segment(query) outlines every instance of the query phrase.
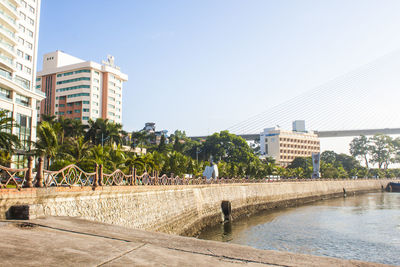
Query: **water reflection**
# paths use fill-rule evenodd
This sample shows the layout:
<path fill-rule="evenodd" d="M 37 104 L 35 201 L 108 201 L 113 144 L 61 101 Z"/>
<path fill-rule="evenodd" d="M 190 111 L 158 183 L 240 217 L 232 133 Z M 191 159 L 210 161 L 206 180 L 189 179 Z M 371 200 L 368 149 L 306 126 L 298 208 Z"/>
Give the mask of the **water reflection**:
<path fill-rule="evenodd" d="M 400 249 L 400 193 L 372 193 L 344 198 L 320 201 L 309 205 L 270 212 L 261 213 L 232 223 L 228 223 L 209 228 L 202 232 L 199 238 L 247 245 L 261 249 L 272 249 L 293 252 L 362 260 L 392 264 L 400 264 L 398 253 Z"/>

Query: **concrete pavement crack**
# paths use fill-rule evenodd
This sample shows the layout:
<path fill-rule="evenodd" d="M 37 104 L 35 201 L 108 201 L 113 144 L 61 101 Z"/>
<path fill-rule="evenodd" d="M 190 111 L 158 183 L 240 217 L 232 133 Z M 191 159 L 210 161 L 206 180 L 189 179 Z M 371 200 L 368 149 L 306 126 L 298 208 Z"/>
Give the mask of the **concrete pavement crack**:
<path fill-rule="evenodd" d="M 72 233 L 97 237 L 108 239 L 109 239 L 126 242 L 132 242 L 131 240 L 127 240 L 118 238 L 101 235 L 94 234 L 85 232 L 82 232 L 71 230 L 61 228 L 53 227 L 36 223 L 30 223 L 32 224 L 41 227 L 50 229 L 55 230 Z"/>
<path fill-rule="evenodd" d="M 193 251 L 176 248 L 170 247 L 164 247 L 171 250 L 179 251 L 183 252 L 196 254 L 203 255 L 220 258 L 221 259 L 225 259 L 229 260 L 240 261 L 246 263 L 256 263 L 260 264 L 276 266 L 285 267 L 292 267 L 289 265 L 284 265 L 266 262 L 253 260 L 245 259 L 234 257 L 227 256 L 223 255 L 217 255 L 208 249 L 207 250 L 211 253 L 208 253 Z"/>
<path fill-rule="evenodd" d="M 106 264 L 111 263 L 111 262 L 116 260 L 132 252 L 133 251 L 134 251 L 141 248 L 146 245 L 146 243 L 142 243 L 144 244 L 139 245 L 136 247 L 134 247 L 134 248 L 127 251 L 113 258 L 98 265 L 97 266 L 97 267 L 102 266 L 104 266 Z"/>

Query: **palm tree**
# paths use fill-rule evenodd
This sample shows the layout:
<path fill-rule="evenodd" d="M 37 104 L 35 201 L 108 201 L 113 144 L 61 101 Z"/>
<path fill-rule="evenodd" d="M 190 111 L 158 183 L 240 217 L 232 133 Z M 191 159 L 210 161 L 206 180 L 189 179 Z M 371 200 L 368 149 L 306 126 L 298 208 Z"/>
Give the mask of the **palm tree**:
<path fill-rule="evenodd" d="M 95 120 L 97 121 L 89 120 L 88 124 L 88 130 L 85 135 L 85 139 L 88 140 L 89 140 L 93 143 L 91 144 L 97 145 L 102 143 L 102 132 L 104 136 L 105 131 L 105 127 L 104 120 L 100 118 L 99 118 Z"/>
<path fill-rule="evenodd" d="M 122 139 L 121 135 L 125 132 L 122 129 L 122 124 L 110 122 L 108 119 L 99 118 L 95 120 L 97 121 L 89 120 L 88 132 L 87 130 L 85 137 L 87 140 L 91 140 L 92 143 L 96 145 L 100 144 L 104 145 L 105 144 L 112 144 L 114 143 L 118 145 L 122 143 Z"/>
<path fill-rule="evenodd" d="M 0 165 L 7 166 L 7 167 L 10 166 L 11 162 L 12 162 L 11 157 L 11 155 L 9 151 L 1 150 L 0 151 Z"/>
<path fill-rule="evenodd" d="M 110 149 L 107 146 L 103 147 L 100 145 L 96 145 L 98 146 L 94 146 L 90 149 L 89 154 L 88 161 L 93 162 L 91 163 L 103 164 L 104 166 L 104 162 L 107 157 L 108 157 L 108 153 Z"/>
<path fill-rule="evenodd" d="M 75 120 L 69 119 L 66 129 L 66 136 L 76 138 L 83 136 L 84 136 L 85 132 L 85 130 L 88 126 L 81 124 L 83 123 L 79 120 Z"/>
<path fill-rule="evenodd" d="M 59 145 L 56 131 L 51 124 L 47 121 L 42 121 L 38 127 L 37 130 L 37 140 L 35 144 L 35 148 L 36 152 L 37 155 L 46 157 L 47 161 L 47 169 L 48 167 L 49 169 L 51 160 L 55 158 L 57 156 L 59 149 Z"/>
<path fill-rule="evenodd" d="M 0 110 L 0 149 L 11 152 L 16 148 L 20 147 L 20 142 L 19 137 L 12 133 L 13 123 L 13 118 L 9 116 L 9 112 L 5 110 Z"/>
<path fill-rule="evenodd" d="M 129 155 L 125 162 L 125 166 L 130 170 L 134 168 L 138 170 L 140 171 L 137 173 L 140 173 L 144 171 L 144 168 L 145 164 L 144 160 L 141 156 L 133 155 Z"/>
<path fill-rule="evenodd" d="M 113 144 L 114 143 L 118 145 L 122 143 L 122 136 L 121 138 L 122 130 L 122 125 L 118 123 L 108 122 L 107 120 L 106 125 L 106 131 L 105 135 L 107 139 L 108 138 L 107 142 L 109 142 L 109 144 Z"/>
<path fill-rule="evenodd" d="M 106 162 L 108 170 L 114 171 L 118 169 L 123 169 L 124 165 L 125 167 L 126 156 L 123 151 L 122 151 L 120 146 L 116 146 L 118 147 L 115 149 L 110 150 L 109 155 Z"/>
<path fill-rule="evenodd" d="M 147 154 L 143 156 L 142 157 L 142 158 L 144 162 L 144 170 L 145 172 L 149 172 L 154 169 L 155 169 L 155 163 L 153 157 L 154 156 L 150 153 Z"/>
<path fill-rule="evenodd" d="M 46 121 L 51 123 L 55 122 L 55 121 L 57 118 L 57 116 L 53 115 L 41 114 L 41 121 Z"/>
<path fill-rule="evenodd" d="M 68 142 L 63 146 L 63 152 L 62 154 L 70 161 L 77 165 L 79 165 L 84 162 L 88 160 L 89 153 L 91 148 L 90 142 L 84 140 L 83 136 L 81 136 L 77 138 L 68 138 Z"/>

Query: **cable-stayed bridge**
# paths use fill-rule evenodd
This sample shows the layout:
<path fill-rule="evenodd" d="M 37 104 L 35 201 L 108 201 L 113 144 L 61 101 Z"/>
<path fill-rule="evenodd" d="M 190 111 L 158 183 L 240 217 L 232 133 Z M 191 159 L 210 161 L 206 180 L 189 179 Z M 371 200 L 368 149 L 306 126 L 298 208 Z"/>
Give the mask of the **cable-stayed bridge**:
<path fill-rule="evenodd" d="M 373 135 L 378 133 L 387 134 L 400 134 L 400 51 L 398 50 L 373 61 L 333 80 L 272 107 L 263 112 L 227 128 L 231 132 L 249 140 L 259 139 L 259 134 L 266 128 L 277 126 L 283 129 L 291 130 L 291 123 L 295 120 L 305 120 L 307 129 L 316 132 L 320 138 L 365 135 Z M 269 103 L 278 100 L 268 99 Z M 192 137 L 195 138 L 204 138 L 205 136 Z"/>

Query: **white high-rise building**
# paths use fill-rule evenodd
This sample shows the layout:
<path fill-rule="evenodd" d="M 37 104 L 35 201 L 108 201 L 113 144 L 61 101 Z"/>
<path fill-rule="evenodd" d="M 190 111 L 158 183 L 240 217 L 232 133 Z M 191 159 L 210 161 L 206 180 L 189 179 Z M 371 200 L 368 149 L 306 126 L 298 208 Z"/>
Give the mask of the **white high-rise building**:
<path fill-rule="evenodd" d="M 36 141 L 37 112 L 37 104 L 46 97 L 40 90 L 36 90 L 35 85 L 37 54 L 37 50 L 39 31 L 40 5 L 41 0 L 0 0 L 0 109 L 8 110 L 18 125 L 12 131 L 21 139 L 22 149 L 13 159 L 14 163 L 22 162 L 23 152 L 30 150 L 29 141 Z"/>
<path fill-rule="evenodd" d="M 89 119 L 95 120 L 99 118 L 107 119 L 113 122 L 122 123 L 122 90 L 123 82 L 128 81 L 128 76 L 120 71 L 119 67 L 115 66 L 113 57 L 109 55 L 107 61 L 102 61 L 102 64 L 90 61 L 85 61 L 60 51 L 56 51 L 44 55 L 43 60 L 43 70 L 38 72 L 37 83 L 36 87 L 41 89 L 47 96 L 46 100 L 41 102 L 40 112 L 41 114 L 61 116 L 67 118 L 81 120 L 83 124 L 87 124 Z"/>

